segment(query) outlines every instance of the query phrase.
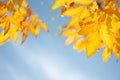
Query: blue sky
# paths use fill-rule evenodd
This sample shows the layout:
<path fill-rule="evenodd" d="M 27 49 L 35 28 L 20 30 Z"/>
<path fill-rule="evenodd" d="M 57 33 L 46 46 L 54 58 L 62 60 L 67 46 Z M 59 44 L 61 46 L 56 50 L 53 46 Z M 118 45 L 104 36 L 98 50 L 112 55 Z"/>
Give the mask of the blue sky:
<path fill-rule="evenodd" d="M 53 34 L 60 34 L 60 32 L 57 28 L 57 26 L 61 25 L 62 26 L 66 25 L 68 23 L 69 19 L 68 17 L 59 17 L 56 15 L 60 14 L 60 9 L 50 12 L 50 8 L 55 0 L 28 0 L 29 3 L 32 7 L 33 13 L 37 13 L 39 14 L 39 18 L 43 20 L 48 26 L 50 30 L 50 32 L 48 33 L 41 29 L 39 36 L 36 38 L 29 34 L 29 36 L 25 42 L 25 43 L 21 45 L 21 37 L 19 37 L 19 39 L 17 43 L 16 44 L 11 40 L 7 43 L 1 46 L 0 47 L 0 80 L 120 80 L 120 61 L 116 62 L 115 57 L 113 53 L 110 59 L 107 63 L 103 63 L 101 55 L 102 55 L 102 49 L 99 50 L 96 55 L 91 58 L 90 59 L 86 58 L 85 52 L 83 50 L 80 54 L 72 48 L 72 44 L 68 46 L 65 46 L 64 41 L 65 43 L 66 38 L 61 36 L 56 36 Z M 53 16 L 55 19 L 54 21 L 50 21 Z M 44 1 L 44 5 L 41 5 L 41 1 L 43 3 Z"/>

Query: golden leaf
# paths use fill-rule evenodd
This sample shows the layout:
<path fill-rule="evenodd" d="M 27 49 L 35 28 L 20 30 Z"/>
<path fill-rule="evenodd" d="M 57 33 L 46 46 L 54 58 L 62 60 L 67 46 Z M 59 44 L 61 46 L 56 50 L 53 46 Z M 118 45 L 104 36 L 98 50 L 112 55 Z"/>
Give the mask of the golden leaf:
<path fill-rule="evenodd" d="M 66 30 L 62 32 L 62 36 L 70 36 L 75 34 L 75 30 L 73 29 L 69 29 L 71 30 Z"/>
<path fill-rule="evenodd" d="M 69 36 L 65 42 L 65 44 L 66 46 L 72 43 L 72 42 L 76 42 L 78 37 L 78 34 L 76 33 L 74 34 Z"/>
<path fill-rule="evenodd" d="M 22 2 L 22 6 L 27 7 L 28 5 L 29 4 L 25 1 L 27 0 L 23 0 Z"/>
<path fill-rule="evenodd" d="M 13 26 L 11 30 L 11 34 L 14 42 L 16 43 L 18 39 L 18 30 L 16 26 Z"/>
<path fill-rule="evenodd" d="M 19 10 L 22 15 L 26 15 L 27 13 L 27 11 L 22 7 L 20 7 Z"/>
<path fill-rule="evenodd" d="M 7 4 L 7 8 L 12 14 L 14 11 L 14 6 L 15 6 L 12 0 L 9 0 Z"/>
<path fill-rule="evenodd" d="M 0 45 L 4 44 L 5 43 L 9 40 L 10 36 L 10 31 L 8 31 L 4 36 L 4 30 L 0 35 Z"/>
<path fill-rule="evenodd" d="M 76 16 L 74 17 L 70 20 L 68 24 L 65 28 L 65 29 L 74 28 L 76 28 L 74 27 L 78 28 L 79 22 L 78 23 L 79 19 L 79 16 Z"/>
<path fill-rule="evenodd" d="M 0 17 L 4 16 L 6 14 L 7 10 L 6 7 L 5 9 L 1 9 L 0 12 Z"/>
<path fill-rule="evenodd" d="M 40 29 L 39 22 L 36 22 L 35 26 L 30 25 L 32 24 L 29 25 L 29 29 L 32 34 L 33 35 L 37 37 L 39 33 Z"/>
<path fill-rule="evenodd" d="M 74 41 L 74 35 L 70 36 L 69 36 L 65 42 L 65 44 L 66 46 L 70 44 Z"/>
<path fill-rule="evenodd" d="M 46 31 L 50 31 L 49 30 L 47 26 L 43 21 L 39 20 L 40 26 L 40 27 Z"/>
<path fill-rule="evenodd" d="M 62 15 L 67 16 L 72 16 L 79 15 L 82 16 L 85 12 L 85 15 L 88 15 L 86 13 L 88 13 L 87 9 L 85 7 L 81 6 L 77 7 L 75 7 L 63 12 Z M 82 14 L 77 14 L 77 13 L 81 13 Z"/>
<path fill-rule="evenodd" d="M 0 9 L 1 11 L 4 7 L 5 9 L 6 3 L 5 2 L 0 1 Z"/>
<path fill-rule="evenodd" d="M 6 22 L 2 22 L 1 24 L 0 22 L 0 28 L 4 28 L 6 24 Z"/>
<path fill-rule="evenodd" d="M 103 41 L 107 46 L 109 48 L 111 48 L 113 46 L 115 39 L 114 38 L 108 29 L 107 25 L 104 23 L 101 25 L 100 31 L 100 35 Z"/>
<path fill-rule="evenodd" d="M 92 0 L 72 0 L 76 3 L 83 4 L 87 4 L 85 5 L 92 3 L 94 1 Z"/>
<path fill-rule="evenodd" d="M 28 14 L 25 14 L 29 17 L 31 14 L 31 8 L 28 4 L 27 9 L 26 13 Z"/>
<path fill-rule="evenodd" d="M 32 23 L 36 22 L 37 18 L 37 14 L 33 14 L 31 17 L 31 23 L 34 24 Z"/>
<path fill-rule="evenodd" d="M 103 52 L 102 57 L 103 61 L 106 62 L 108 61 L 112 53 L 112 50 L 108 48 L 105 48 Z"/>
<path fill-rule="evenodd" d="M 25 27 L 22 34 L 22 41 L 21 43 L 22 45 L 28 36 L 28 29 L 29 28 Z"/>
<path fill-rule="evenodd" d="M 73 48 L 80 52 L 81 50 L 85 49 L 85 44 L 86 44 L 84 39 L 79 39 L 81 40 L 77 40 L 74 45 Z"/>
<path fill-rule="evenodd" d="M 56 0 L 54 4 L 51 9 L 54 10 L 64 5 L 66 5 L 64 4 L 68 1 L 66 0 Z"/>
<path fill-rule="evenodd" d="M 8 20 L 5 25 L 4 30 L 4 35 L 9 31 L 10 27 L 10 21 Z"/>
<path fill-rule="evenodd" d="M 101 40 L 99 35 L 98 32 L 94 32 L 94 33 L 89 34 L 86 40 L 86 53 L 88 58 L 92 57 L 97 51 L 101 46 Z"/>
<path fill-rule="evenodd" d="M 115 54 L 117 62 L 120 57 L 120 47 L 116 45 L 114 45 L 113 48 L 114 54 L 115 52 Z"/>

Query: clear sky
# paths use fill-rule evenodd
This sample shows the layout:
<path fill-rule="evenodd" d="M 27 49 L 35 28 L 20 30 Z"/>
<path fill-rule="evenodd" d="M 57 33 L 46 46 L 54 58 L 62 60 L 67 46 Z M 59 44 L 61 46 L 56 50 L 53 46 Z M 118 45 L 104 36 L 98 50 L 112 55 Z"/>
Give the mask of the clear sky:
<path fill-rule="evenodd" d="M 103 62 L 101 57 L 102 53 L 102 49 L 98 51 L 96 55 L 91 58 L 90 59 L 86 58 L 85 52 L 83 50 L 80 54 L 72 48 L 73 44 L 66 46 L 65 47 L 64 43 L 66 39 L 67 38 L 59 36 L 60 32 L 57 28 L 59 26 L 63 26 L 67 24 L 70 18 L 66 17 L 57 17 L 60 13 L 60 9 L 50 12 L 50 8 L 54 2 L 54 0 L 28 0 L 29 3 L 32 7 L 33 13 L 37 13 L 39 14 L 39 18 L 43 20 L 48 26 L 50 30 L 50 32 L 48 33 L 41 29 L 39 36 L 36 38 L 29 34 L 29 36 L 25 42 L 25 43 L 21 45 L 21 37 L 19 37 L 19 41 L 15 44 L 12 40 L 4 45 L 0 46 L 0 80 L 120 80 L 120 61 L 116 62 L 115 57 L 113 53 L 109 61 L 106 63 Z"/>

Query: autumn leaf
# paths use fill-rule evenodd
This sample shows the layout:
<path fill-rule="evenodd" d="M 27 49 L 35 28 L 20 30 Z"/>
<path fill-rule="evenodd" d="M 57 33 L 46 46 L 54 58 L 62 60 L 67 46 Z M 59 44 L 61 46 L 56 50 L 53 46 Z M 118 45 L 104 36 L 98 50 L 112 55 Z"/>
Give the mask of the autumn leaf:
<path fill-rule="evenodd" d="M 28 29 L 29 28 L 25 27 L 22 34 L 22 41 L 21 43 L 22 45 L 27 38 L 28 36 Z"/>
<path fill-rule="evenodd" d="M 17 27 L 13 26 L 11 30 L 11 34 L 14 42 L 16 43 L 18 39 L 18 31 Z"/>
<path fill-rule="evenodd" d="M 108 48 L 104 48 L 106 49 L 103 51 L 102 57 L 104 62 L 107 62 L 109 59 L 112 53 L 112 50 Z"/>
<path fill-rule="evenodd" d="M 0 11 L 0 17 L 4 16 L 6 14 L 7 10 L 6 8 L 2 9 Z"/>
<path fill-rule="evenodd" d="M 4 36 L 4 30 L 1 34 L 0 32 L 0 45 L 1 45 L 9 41 L 10 35 L 10 31 L 8 31 Z"/>
<path fill-rule="evenodd" d="M 79 39 L 81 40 L 77 40 L 74 45 L 73 48 L 75 49 L 79 52 L 83 50 L 84 49 L 85 49 L 86 44 L 85 39 Z"/>
<path fill-rule="evenodd" d="M 40 29 L 39 23 L 38 20 L 34 26 L 30 24 L 29 27 L 30 32 L 36 37 L 38 36 Z"/>
<path fill-rule="evenodd" d="M 39 20 L 40 26 L 41 28 L 48 32 L 49 30 L 47 27 L 47 26 L 43 21 Z"/>

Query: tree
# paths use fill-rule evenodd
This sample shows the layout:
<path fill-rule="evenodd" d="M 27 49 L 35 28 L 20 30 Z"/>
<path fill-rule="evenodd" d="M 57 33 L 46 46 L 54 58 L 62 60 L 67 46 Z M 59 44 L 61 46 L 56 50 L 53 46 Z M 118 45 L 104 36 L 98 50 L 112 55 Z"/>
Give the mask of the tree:
<path fill-rule="evenodd" d="M 96 0 L 98 1 L 92 0 L 56 0 L 54 4 L 51 9 L 54 10 L 61 7 L 61 15 L 63 16 L 67 16 L 71 17 L 70 21 L 69 22 L 64 28 L 62 31 L 62 36 L 67 36 L 68 38 L 65 43 L 67 45 L 68 45 L 73 42 L 74 42 L 74 44 L 73 48 L 77 50 L 78 51 L 85 50 L 88 58 L 92 57 L 95 53 L 96 55 L 97 50 L 104 47 L 104 50 L 102 56 L 104 62 L 108 61 L 113 51 L 114 52 L 117 61 L 120 57 L 120 13 L 120 9 L 118 5 L 117 7 L 118 1 L 119 0 Z M 39 28 L 41 27 L 42 28 L 46 31 L 48 31 L 48 29 L 45 23 L 40 20 L 37 19 L 37 14 L 32 14 L 31 8 L 29 4 L 24 0 L 10 0 L 7 2 L 0 2 L 0 28 L 3 28 L 3 30 L 1 34 L 0 35 L 0 44 L 2 44 L 9 40 L 10 35 L 12 35 L 14 42 L 16 42 L 18 38 L 18 31 L 19 31 L 23 34 L 22 39 L 22 43 L 24 42 L 27 37 L 28 33 L 28 29 L 34 36 L 37 36 L 39 32 Z M 18 21 L 15 21 L 16 17 L 17 18 L 19 17 Z"/>

